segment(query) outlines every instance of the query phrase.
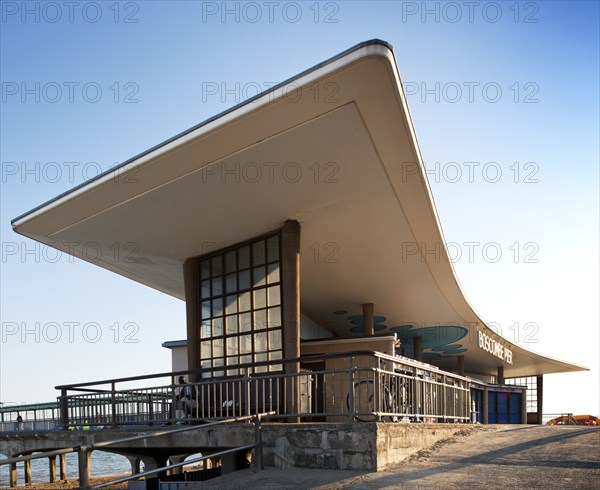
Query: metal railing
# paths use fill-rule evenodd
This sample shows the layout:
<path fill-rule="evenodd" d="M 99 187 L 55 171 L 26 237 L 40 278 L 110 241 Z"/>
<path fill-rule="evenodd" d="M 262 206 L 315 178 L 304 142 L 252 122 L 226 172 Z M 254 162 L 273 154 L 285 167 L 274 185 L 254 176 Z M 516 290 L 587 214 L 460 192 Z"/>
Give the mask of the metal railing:
<path fill-rule="evenodd" d="M 21 462 L 29 462 L 33 460 L 71 453 L 79 453 L 79 488 L 85 490 L 93 488 L 101 488 L 115 484 L 160 474 L 172 469 L 179 468 L 193 463 L 224 456 L 228 454 L 244 451 L 255 450 L 254 462 L 256 469 L 263 469 L 262 439 L 260 423 L 262 418 L 269 417 L 275 413 L 261 413 L 250 416 L 224 419 L 203 425 L 174 429 L 95 443 L 87 446 L 77 446 L 0 460 L 0 466 L 7 465 L 13 466 Z M 176 433 L 203 430 L 222 424 L 253 421 L 255 428 L 255 439 L 254 443 L 232 448 L 200 457 L 187 460 L 151 470 L 133 474 L 130 476 L 107 481 L 91 486 L 90 481 L 90 469 L 87 457 L 80 457 L 84 455 L 88 455 L 95 450 L 101 450 L 114 445 L 162 437 Z"/>
<path fill-rule="evenodd" d="M 542 424 L 547 425 L 587 425 L 590 423 L 590 419 L 595 422 L 594 417 L 577 415 L 579 416 L 574 416 L 573 413 L 569 413 L 563 412 L 564 413 L 544 414 L 542 416 Z"/>
<path fill-rule="evenodd" d="M 216 368 L 115 379 L 56 387 L 62 391 L 59 400 L 62 428 L 90 428 L 162 424 L 214 420 L 274 412 L 277 419 L 293 419 L 299 421 L 377 421 L 381 420 L 427 422 L 468 422 L 470 418 L 470 380 L 417 361 L 370 351 L 358 351 L 349 353 L 313 356 L 228 367 L 228 371 L 238 373 L 233 376 L 224 376 L 223 368 Z M 196 381 L 180 385 L 174 381 L 181 375 L 191 375 Z M 300 365 L 302 369 L 287 373 L 286 364 Z M 154 385 L 138 388 L 130 386 L 140 382 Z"/>
<path fill-rule="evenodd" d="M 8 404 L 0 404 L 0 432 L 36 431 L 37 432 L 55 430 L 58 428 L 59 420 L 59 404 L 55 401 L 53 402 L 25 404 L 27 403 L 6 405 Z M 22 419 L 22 423 L 17 420 L 20 415 Z"/>

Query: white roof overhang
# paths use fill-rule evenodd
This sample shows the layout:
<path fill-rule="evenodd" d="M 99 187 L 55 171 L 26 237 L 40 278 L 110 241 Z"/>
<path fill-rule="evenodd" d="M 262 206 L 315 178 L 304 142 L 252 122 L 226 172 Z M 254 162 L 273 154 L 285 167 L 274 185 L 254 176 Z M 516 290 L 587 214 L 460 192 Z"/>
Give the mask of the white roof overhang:
<path fill-rule="evenodd" d="M 450 354 L 465 353 L 466 371 L 494 374 L 498 365 L 504 365 L 506 377 L 581 370 L 585 368 L 531 353 L 498 336 L 488 328 L 465 299 L 448 256 L 391 46 L 381 41 L 370 41 L 359 45 L 238 106 L 187 131 L 12 221 L 15 231 L 175 297 L 184 299 L 183 262 L 188 258 L 231 245 L 278 228 L 288 219 L 298 220 L 302 225 L 301 300 L 303 313 L 343 337 L 353 336 L 351 318 L 360 314 L 362 303 L 374 302 L 378 329 L 413 334 L 419 328 L 439 327 L 427 333 L 440 336 L 444 326 L 463 326 L 469 334 L 440 343 L 435 363 L 443 367 L 456 366 Z M 478 347 L 478 329 L 514 352 L 512 365 Z M 433 356 L 437 349 L 424 344 Z M 115 243 L 122 253 L 115 254 Z"/>

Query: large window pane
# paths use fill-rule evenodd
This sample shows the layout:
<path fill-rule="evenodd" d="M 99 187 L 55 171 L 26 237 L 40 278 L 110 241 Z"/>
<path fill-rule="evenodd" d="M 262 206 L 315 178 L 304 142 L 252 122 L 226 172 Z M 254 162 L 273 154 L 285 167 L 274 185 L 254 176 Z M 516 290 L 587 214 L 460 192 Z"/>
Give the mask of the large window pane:
<path fill-rule="evenodd" d="M 255 267 L 253 270 L 253 285 L 254 287 L 259 286 L 264 286 L 266 283 L 266 268 L 263 264 L 262 266 Z"/>
<path fill-rule="evenodd" d="M 251 293 L 249 292 L 244 292 L 239 295 L 239 311 L 242 312 L 249 311 L 251 308 Z"/>
<path fill-rule="evenodd" d="M 266 301 L 266 290 L 263 288 L 264 289 L 260 289 L 254 290 L 254 309 L 264 308 L 267 306 Z"/>
<path fill-rule="evenodd" d="M 219 255 L 211 259 L 211 276 L 213 277 L 222 275 L 222 256 Z"/>
<path fill-rule="evenodd" d="M 279 236 L 274 236 L 267 239 L 267 257 L 269 262 L 279 261 Z"/>
<path fill-rule="evenodd" d="M 257 352 L 262 352 L 267 351 L 268 347 L 267 346 L 267 333 L 265 332 L 259 332 L 254 335 L 254 351 Z"/>
<path fill-rule="evenodd" d="M 205 260 L 201 262 L 200 267 L 200 273 L 201 279 L 206 279 L 210 277 L 210 262 L 209 260 Z"/>
<path fill-rule="evenodd" d="M 268 311 L 268 322 L 269 328 L 272 328 L 281 326 L 281 311 L 279 307 L 275 307 L 277 308 L 269 308 Z"/>
<path fill-rule="evenodd" d="M 224 356 L 223 345 L 223 339 L 214 339 L 212 344 L 213 352 L 212 354 L 214 359 L 219 358 Z"/>
<path fill-rule="evenodd" d="M 266 244 L 264 240 L 254 243 L 252 247 L 253 253 L 253 263 L 256 267 L 256 265 L 264 264 L 266 259 L 265 254 L 265 246 Z"/>
<path fill-rule="evenodd" d="M 240 270 L 246 269 L 250 267 L 250 250 L 249 246 L 244 246 L 238 250 L 238 266 Z"/>
<path fill-rule="evenodd" d="M 276 286 L 272 286 L 268 288 L 268 300 L 269 306 L 275 306 L 280 304 L 281 302 L 281 298 L 280 287 L 281 286 L 277 285 Z"/>
<path fill-rule="evenodd" d="M 223 294 L 223 285 L 222 278 L 220 277 L 216 277 L 212 279 L 212 296 L 218 296 Z"/>
<path fill-rule="evenodd" d="M 229 335 L 236 335 L 238 332 L 238 316 L 236 315 L 226 316 L 226 334 Z"/>
<path fill-rule="evenodd" d="M 204 339 L 211 338 L 212 336 L 211 321 L 209 320 L 204 320 L 201 325 L 201 337 Z"/>
<path fill-rule="evenodd" d="M 238 342 L 238 338 L 237 336 L 235 337 L 227 338 L 225 339 L 226 347 L 226 352 L 228 356 L 237 355 L 239 350 Z"/>
<path fill-rule="evenodd" d="M 214 318 L 213 321 L 213 335 L 214 337 L 223 336 L 223 320 L 220 316 L 219 318 Z"/>
<path fill-rule="evenodd" d="M 226 277 L 226 292 L 230 293 L 231 292 L 237 291 L 237 274 L 233 273 L 232 274 L 228 274 Z"/>
<path fill-rule="evenodd" d="M 201 317 L 202 319 L 206 319 L 210 318 L 211 314 L 211 311 L 210 300 L 206 301 L 201 302 Z"/>
<path fill-rule="evenodd" d="M 252 340 L 251 335 L 244 335 L 240 336 L 240 353 L 243 354 L 248 354 L 252 352 Z"/>
<path fill-rule="evenodd" d="M 230 251 L 232 252 L 227 253 L 225 257 L 225 272 L 228 273 L 235 272 L 237 268 L 236 261 L 236 252 L 234 251 Z"/>
<path fill-rule="evenodd" d="M 254 329 L 256 330 L 260 330 L 265 329 L 268 327 L 267 316 L 267 310 L 263 309 L 264 310 L 258 310 L 254 311 Z"/>
<path fill-rule="evenodd" d="M 243 313 L 239 315 L 239 331 L 240 333 L 244 333 L 251 332 L 252 328 L 252 314 L 249 312 L 245 313 Z"/>
<path fill-rule="evenodd" d="M 242 290 L 249 289 L 251 286 L 250 274 L 250 270 L 243 270 L 245 271 L 240 271 L 239 276 L 239 289 Z"/>
<path fill-rule="evenodd" d="M 212 309 L 212 316 L 219 316 L 223 315 L 223 299 L 221 298 L 215 298 L 214 300 L 213 298 Z"/>
<path fill-rule="evenodd" d="M 209 298 L 211 293 L 210 292 L 210 280 L 205 280 L 201 282 L 201 297 L 202 299 Z"/>
<path fill-rule="evenodd" d="M 282 333 L 281 329 L 276 329 L 278 330 L 272 330 L 268 332 L 269 346 L 269 350 L 273 351 L 274 350 L 278 350 L 282 348 Z"/>
<path fill-rule="evenodd" d="M 268 273 L 267 282 L 270 284 L 281 281 L 280 280 L 280 270 L 279 263 L 275 263 L 273 264 L 269 264 L 268 267 Z"/>
<path fill-rule="evenodd" d="M 228 314 L 236 313 L 238 311 L 237 308 L 237 296 L 238 295 L 234 294 L 226 297 L 225 306 L 225 313 Z"/>

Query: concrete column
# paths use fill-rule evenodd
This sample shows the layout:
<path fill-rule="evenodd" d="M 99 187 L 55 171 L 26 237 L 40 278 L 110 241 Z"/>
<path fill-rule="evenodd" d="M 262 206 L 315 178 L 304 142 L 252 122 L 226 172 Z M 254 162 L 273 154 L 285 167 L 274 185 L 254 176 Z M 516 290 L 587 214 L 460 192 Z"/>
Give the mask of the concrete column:
<path fill-rule="evenodd" d="M 26 460 L 25 462 L 24 460 L 24 474 L 25 484 L 29 486 L 32 482 L 31 469 L 31 462 L 30 460 Z"/>
<path fill-rule="evenodd" d="M 504 367 L 502 366 L 498 366 L 497 369 L 497 384 L 499 385 L 503 385 L 505 380 L 504 375 Z"/>
<path fill-rule="evenodd" d="M 132 475 L 137 474 L 141 472 L 141 468 L 140 464 L 141 462 L 141 458 L 137 456 L 126 456 L 129 461 L 131 465 L 131 469 Z"/>
<path fill-rule="evenodd" d="M 282 265 L 281 276 L 282 298 L 283 344 L 283 355 L 285 359 L 300 358 L 300 247 L 301 243 L 300 230 L 300 224 L 296 221 L 289 220 L 284 223 L 281 234 L 281 255 Z M 285 389 L 286 405 L 285 409 L 287 413 L 298 413 L 300 400 L 299 391 L 299 377 L 287 378 Z M 284 364 L 286 374 L 298 374 L 300 369 L 299 362 Z M 290 422 L 299 422 L 299 417 L 286 419 Z"/>
<path fill-rule="evenodd" d="M 169 458 L 162 456 L 144 456 L 142 458 L 145 467 L 145 471 L 150 471 L 162 467 L 166 466 L 167 460 Z M 161 473 L 149 475 L 146 479 L 147 480 L 157 479 L 164 475 L 165 472 L 161 472 Z"/>
<path fill-rule="evenodd" d="M 198 259 L 194 258 L 190 258 L 184 262 L 183 268 L 186 310 L 187 345 L 188 369 L 196 371 L 200 366 L 200 345 L 199 332 L 200 326 L 199 303 L 199 296 Z M 190 381 L 198 381 L 196 373 L 189 376 Z"/>
<path fill-rule="evenodd" d="M 78 463 L 79 485 L 79 489 L 83 490 L 87 490 L 91 488 L 90 483 L 91 469 L 90 465 L 90 461 L 91 451 L 82 448 L 78 453 Z"/>
<path fill-rule="evenodd" d="M 183 462 L 187 456 L 188 455 L 184 455 L 182 456 L 170 456 L 169 459 L 170 463 L 168 464 L 177 464 Z M 178 467 L 171 470 L 171 474 L 182 474 L 183 472 L 183 467 Z"/>
<path fill-rule="evenodd" d="M 542 425 L 543 421 L 543 375 L 538 375 L 536 380 L 537 382 L 537 423 Z"/>
<path fill-rule="evenodd" d="M 56 463 L 56 456 L 52 456 L 48 458 L 49 462 L 49 482 L 54 484 L 57 480 Z"/>
<path fill-rule="evenodd" d="M 465 375 L 464 364 L 464 355 L 458 355 L 456 359 L 457 359 L 457 374 L 461 376 L 463 376 Z"/>
<path fill-rule="evenodd" d="M 17 473 L 17 467 L 16 463 L 12 463 L 10 464 L 9 473 L 9 482 L 10 488 L 12 488 L 16 487 L 18 482 Z"/>
<path fill-rule="evenodd" d="M 485 387 L 484 390 L 482 404 L 482 423 L 484 424 L 488 424 L 489 422 L 488 405 L 489 407 L 489 391 L 487 387 Z"/>
<path fill-rule="evenodd" d="M 522 390 L 521 401 L 521 412 L 522 424 L 527 424 L 527 389 Z"/>
<path fill-rule="evenodd" d="M 66 455 L 64 454 L 60 454 L 59 457 L 60 475 L 60 479 L 61 481 L 65 481 L 67 480 L 66 461 Z"/>
<path fill-rule="evenodd" d="M 59 399 L 59 403 L 60 411 L 59 409 L 60 416 L 60 420 L 63 430 L 67 430 L 69 426 L 69 417 L 68 402 L 67 395 L 68 393 L 66 389 L 61 389 L 61 395 Z"/>
<path fill-rule="evenodd" d="M 363 336 L 374 336 L 374 303 L 366 303 L 362 305 L 363 327 Z"/>
<path fill-rule="evenodd" d="M 414 359 L 418 361 L 422 361 L 422 338 L 421 336 L 417 336 L 413 338 L 414 354 Z"/>

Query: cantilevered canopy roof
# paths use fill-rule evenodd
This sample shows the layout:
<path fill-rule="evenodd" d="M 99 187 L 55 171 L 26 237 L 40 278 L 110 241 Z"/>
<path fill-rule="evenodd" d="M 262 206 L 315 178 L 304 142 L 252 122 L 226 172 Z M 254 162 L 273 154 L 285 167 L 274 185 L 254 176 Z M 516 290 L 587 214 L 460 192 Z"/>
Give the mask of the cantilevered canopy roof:
<path fill-rule="evenodd" d="M 492 374 L 503 364 L 506 377 L 583 370 L 579 366 L 543 357 L 516 346 L 492 332 L 468 304 L 449 261 L 391 46 L 377 39 L 359 45 L 127 161 L 116 168 L 13 220 L 15 231 L 178 298 L 184 299 L 183 261 L 282 227 L 284 220 L 297 220 L 302 224 L 301 302 L 303 314 L 342 337 L 359 336 L 361 304 L 374 302 L 377 332 L 397 331 L 409 353 L 414 335 L 423 337 L 424 359 L 443 367 L 454 367 L 456 354 L 464 354 L 466 372 Z M 115 254 L 115 243 L 122 253 Z"/>

